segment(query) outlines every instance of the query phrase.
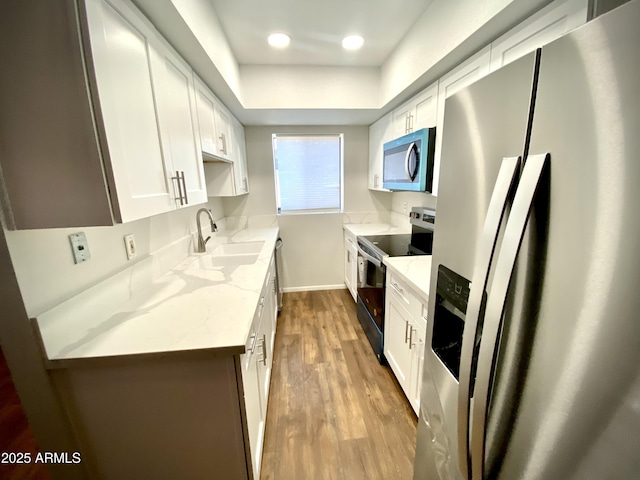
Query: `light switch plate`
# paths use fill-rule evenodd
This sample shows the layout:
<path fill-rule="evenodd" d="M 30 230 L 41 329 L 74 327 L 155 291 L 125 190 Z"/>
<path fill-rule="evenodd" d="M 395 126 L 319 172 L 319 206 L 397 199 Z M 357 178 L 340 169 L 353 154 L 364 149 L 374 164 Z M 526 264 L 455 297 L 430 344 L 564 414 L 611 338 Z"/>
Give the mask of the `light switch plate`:
<path fill-rule="evenodd" d="M 74 263 L 76 264 L 84 262 L 91 258 L 90 252 L 88 247 L 88 243 L 84 232 L 80 232 L 73 234 L 69 235 L 71 245 L 74 258 Z"/>
<path fill-rule="evenodd" d="M 136 243 L 135 242 L 135 238 L 133 234 L 129 234 L 124 237 L 125 246 L 127 254 L 127 259 L 130 260 L 136 257 L 137 253 Z"/>

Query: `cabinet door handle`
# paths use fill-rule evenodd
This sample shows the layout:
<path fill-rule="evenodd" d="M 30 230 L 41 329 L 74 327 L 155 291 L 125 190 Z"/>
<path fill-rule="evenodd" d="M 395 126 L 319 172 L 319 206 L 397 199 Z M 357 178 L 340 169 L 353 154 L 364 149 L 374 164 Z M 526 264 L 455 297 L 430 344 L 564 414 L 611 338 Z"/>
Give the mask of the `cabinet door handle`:
<path fill-rule="evenodd" d="M 406 114 L 405 119 L 405 134 L 408 133 L 409 133 L 409 116 L 410 115 Z"/>
<path fill-rule="evenodd" d="M 395 290 L 401 295 L 403 296 L 403 289 L 399 287 L 396 283 L 392 282 L 391 284 L 394 289 Z"/>
<path fill-rule="evenodd" d="M 182 181 L 183 187 L 184 203 L 188 205 L 187 189 L 184 170 L 183 172 L 182 170 Z"/>
<path fill-rule="evenodd" d="M 180 205 L 184 205 L 184 200 L 183 196 L 181 179 L 180 172 L 176 170 L 176 176 L 172 177 L 171 178 L 171 179 L 176 181 L 177 183 L 178 195 L 176 198 L 180 203 Z"/>
<path fill-rule="evenodd" d="M 413 131 L 413 114 L 411 113 L 409 113 L 409 133 Z"/>
<path fill-rule="evenodd" d="M 221 141 L 221 152 L 226 155 L 227 153 L 226 137 L 224 133 L 221 133 L 219 137 L 218 137 Z"/>
<path fill-rule="evenodd" d="M 409 350 L 411 350 L 414 345 L 413 340 L 413 335 L 414 329 L 412 325 L 409 332 Z"/>
<path fill-rule="evenodd" d="M 409 323 L 408 320 L 405 320 L 405 344 L 407 343 L 409 336 L 408 331 L 409 327 Z"/>

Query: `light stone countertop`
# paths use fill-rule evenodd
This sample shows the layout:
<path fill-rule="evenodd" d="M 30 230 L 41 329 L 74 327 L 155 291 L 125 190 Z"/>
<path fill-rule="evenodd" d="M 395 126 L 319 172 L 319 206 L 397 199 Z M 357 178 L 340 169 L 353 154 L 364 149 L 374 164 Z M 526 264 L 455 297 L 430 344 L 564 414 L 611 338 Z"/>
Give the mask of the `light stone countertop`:
<path fill-rule="evenodd" d="M 383 263 L 390 269 L 404 279 L 415 291 L 415 293 L 428 301 L 429 295 L 432 260 L 432 255 L 417 255 L 413 256 L 385 257 Z"/>
<path fill-rule="evenodd" d="M 357 236 L 362 235 L 371 235 L 394 234 L 400 234 L 411 233 L 411 225 L 408 221 L 407 224 L 403 226 L 399 226 L 383 223 L 361 224 L 344 224 L 343 229 L 348 231 Z"/>
<path fill-rule="evenodd" d="M 147 267 L 138 269 L 130 268 L 91 288 L 37 317 L 35 323 L 41 337 L 49 369 L 92 360 L 124 356 L 205 350 L 223 355 L 243 354 L 278 235 L 278 228 L 267 228 L 215 233 L 207 245 L 207 253 L 190 255 L 176 266 L 142 289 L 135 289 L 135 282 L 142 282 L 141 277 L 150 275 Z M 206 256 L 219 245 L 229 243 L 243 243 L 264 241 L 256 262 L 250 265 L 207 267 Z"/>

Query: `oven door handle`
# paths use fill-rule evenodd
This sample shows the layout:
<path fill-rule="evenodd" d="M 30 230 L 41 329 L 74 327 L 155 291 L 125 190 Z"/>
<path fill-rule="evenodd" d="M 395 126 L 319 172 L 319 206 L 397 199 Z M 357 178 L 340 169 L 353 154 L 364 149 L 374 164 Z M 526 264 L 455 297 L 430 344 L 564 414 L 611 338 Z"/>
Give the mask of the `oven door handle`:
<path fill-rule="evenodd" d="M 380 267 L 382 266 L 382 262 L 379 260 L 370 255 L 364 251 L 358 246 L 358 254 L 375 265 L 375 266 Z"/>

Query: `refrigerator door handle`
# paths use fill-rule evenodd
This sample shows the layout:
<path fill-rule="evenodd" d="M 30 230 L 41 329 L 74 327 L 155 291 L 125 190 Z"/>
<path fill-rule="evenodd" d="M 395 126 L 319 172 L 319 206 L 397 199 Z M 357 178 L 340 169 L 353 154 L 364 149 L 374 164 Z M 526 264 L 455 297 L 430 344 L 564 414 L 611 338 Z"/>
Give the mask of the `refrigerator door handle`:
<path fill-rule="evenodd" d="M 471 454 L 472 480 L 482 480 L 484 476 L 484 463 L 487 415 L 490 402 L 493 378 L 496 364 L 500 333 L 502 329 L 504 311 L 510 282 L 532 206 L 542 174 L 551 157 L 547 153 L 529 156 L 526 160 L 507 222 L 501 247 L 496 262 L 495 271 L 491 286 L 491 294 L 487 304 L 482 336 L 477 363 L 476 380 L 474 392 L 474 404 L 472 422 Z"/>
<path fill-rule="evenodd" d="M 478 245 L 465 321 L 461 352 L 458 397 L 458 439 L 459 467 L 464 479 L 471 479 L 469 443 L 469 427 L 471 388 L 471 378 L 473 367 L 473 358 L 478 330 L 481 325 L 480 315 L 491 263 L 503 218 L 508 204 L 509 194 L 517 180 L 517 176 L 521 162 L 521 157 L 508 157 L 503 159 L 493 190 L 483 228 Z"/>

